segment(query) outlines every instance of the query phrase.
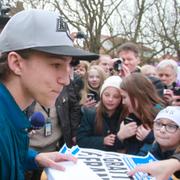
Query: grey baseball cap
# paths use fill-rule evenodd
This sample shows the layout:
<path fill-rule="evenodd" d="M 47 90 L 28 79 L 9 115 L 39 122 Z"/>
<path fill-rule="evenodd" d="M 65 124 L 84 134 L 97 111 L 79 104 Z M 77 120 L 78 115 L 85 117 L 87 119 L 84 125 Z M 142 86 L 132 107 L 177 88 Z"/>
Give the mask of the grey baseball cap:
<path fill-rule="evenodd" d="M 59 55 L 70 56 L 76 59 L 87 60 L 93 60 L 98 59 L 99 55 L 74 47 L 71 37 L 70 37 L 67 24 L 59 14 L 54 12 L 43 10 L 33 9 L 31 10 L 25 10 L 18 13 L 11 18 L 6 25 L 0 35 L 0 51 L 1 53 L 19 50 L 28 49 L 32 49 L 37 50 L 43 52 Z"/>

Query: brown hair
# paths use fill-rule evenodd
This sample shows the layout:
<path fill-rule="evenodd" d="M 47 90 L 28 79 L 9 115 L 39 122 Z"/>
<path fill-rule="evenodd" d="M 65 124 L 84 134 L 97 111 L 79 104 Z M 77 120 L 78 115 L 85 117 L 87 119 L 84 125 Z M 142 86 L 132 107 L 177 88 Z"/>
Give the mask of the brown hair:
<path fill-rule="evenodd" d="M 96 122 L 95 127 L 95 132 L 100 135 L 102 135 L 103 131 L 103 124 L 104 114 L 106 113 L 106 109 L 102 101 L 102 97 L 101 95 L 101 99 L 96 109 L 96 119 L 95 124 Z M 115 112 L 120 112 L 122 108 L 122 99 L 121 101 L 118 107 L 117 107 Z"/>
<path fill-rule="evenodd" d="M 123 44 L 118 48 L 117 52 L 118 54 L 122 51 L 130 51 L 134 52 L 135 56 L 138 57 L 140 56 L 140 52 L 138 47 L 135 43 L 129 42 Z"/>
<path fill-rule="evenodd" d="M 102 98 L 99 103 L 97 109 L 96 107 L 96 112 L 95 127 L 95 132 L 98 134 L 102 134 L 103 130 L 103 115 L 106 111 L 105 112 L 105 107 L 102 102 Z"/>
<path fill-rule="evenodd" d="M 8 64 L 8 60 L 7 62 L 9 52 L 4 52 L 6 53 L 2 53 L 0 57 L 0 81 L 7 81 L 10 73 L 11 73 L 11 69 L 10 71 Z M 36 52 L 35 51 L 30 49 L 25 49 L 27 50 L 20 50 L 14 51 L 18 54 L 23 58 L 26 59 L 28 59 L 32 53 Z"/>
<path fill-rule="evenodd" d="M 140 73 L 132 73 L 132 74 L 124 78 L 120 86 L 120 88 L 127 92 L 130 98 L 132 105 L 139 116 L 140 120 L 141 120 L 142 124 L 146 124 L 150 127 L 152 128 L 153 124 L 153 121 L 159 110 L 161 110 L 156 107 L 157 105 L 163 108 L 164 104 L 161 98 L 159 97 L 155 88 L 151 81 L 145 76 Z M 129 114 L 128 109 L 127 107 L 124 107 L 121 119 L 123 119 Z M 138 106 L 136 108 L 136 101 L 138 102 Z"/>

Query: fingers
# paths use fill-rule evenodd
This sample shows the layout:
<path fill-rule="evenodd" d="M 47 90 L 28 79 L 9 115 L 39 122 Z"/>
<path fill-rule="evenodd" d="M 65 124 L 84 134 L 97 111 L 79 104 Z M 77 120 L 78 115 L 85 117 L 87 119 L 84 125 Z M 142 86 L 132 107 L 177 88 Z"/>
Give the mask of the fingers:
<path fill-rule="evenodd" d="M 148 167 L 147 169 L 146 165 L 140 165 L 138 166 L 137 166 L 132 170 L 128 172 L 128 175 L 131 176 L 135 175 L 135 173 L 140 172 L 148 173 Z"/>
<path fill-rule="evenodd" d="M 57 170 L 64 171 L 65 171 L 65 167 L 61 165 L 60 164 L 60 163 L 55 162 L 51 161 L 49 165 L 49 167 Z"/>
<path fill-rule="evenodd" d="M 142 135 L 140 133 L 136 133 L 136 138 L 140 141 L 144 140 L 143 139 Z"/>
<path fill-rule="evenodd" d="M 65 171 L 65 167 L 64 167 L 58 162 L 66 161 L 70 161 L 74 163 L 78 162 L 77 161 L 77 158 L 71 155 L 65 154 L 60 154 L 59 152 L 55 152 L 48 155 L 51 155 L 47 158 L 46 159 L 46 166 L 57 170 L 64 171 Z"/>
<path fill-rule="evenodd" d="M 108 144 L 110 145 L 114 145 L 115 139 L 115 135 L 114 134 L 110 134 L 108 138 Z"/>
<path fill-rule="evenodd" d="M 112 134 L 109 135 L 104 138 L 104 144 L 106 145 L 113 146 L 115 142 L 115 139 L 116 135 Z"/>
<path fill-rule="evenodd" d="M 58 153 L 55 161 L 57 162 L 64 161 L 71 161 L 75 163 L 77 162 L 77 158 L 69 154 L 61 154 L 58 152 L 56 153 Z"/>
<path fill-rule="evenodd" d="M 119 132 L 118 133 L 118 138 L 121 140 L 123 140 L 132 136 L 136 134 L 137 128 L 137 124 L 134 122 L 132 122 L 128 124 L 124 125 L 124 124 L 122 121 Z"/>

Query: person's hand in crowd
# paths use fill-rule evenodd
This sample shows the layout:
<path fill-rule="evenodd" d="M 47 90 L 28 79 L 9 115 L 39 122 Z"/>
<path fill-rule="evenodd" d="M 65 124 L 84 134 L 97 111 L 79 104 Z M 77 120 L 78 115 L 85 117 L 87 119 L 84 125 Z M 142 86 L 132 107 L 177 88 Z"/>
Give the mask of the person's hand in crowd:
<path fill-rule="evenodd" d="M 72 32 L 70 35 L 71 38 L 74 43 L 75 38 L 76 40 L 77 34 L 79 32 Z"/>
<path fill-rule="evenodd" d="M 130 72 L 128 67 L 126 65 L 122 64 L 122 68 L 119 72 L 118 75 L 123 78 L 124 77 L 125 77 L 131 74 L 131 72 Z"/>
<path fill-rule="evenodd" d="M 116 135 L 114 134 L 110 134 L 104 138 L 104 145 L 113 146 L 115 142 Z"/>
<path fill-rule="evenodd" d="M 173 101 L 173 91 L 169 89 L 164 89 L 164 91 L 163 98 L 165 102 L 169 105 L 171 105 Z"/>
<path fill-rule="evenodd" d="M 123 120 L 120 126 L 120 128 L 117 134 L 118 139 L 122 141 L 125 139 L 133 136 L 136 135 L 137 130 L 137 126 L 136 122 L 133 122 L 126 124 L 125 125 Z"/>
<path fill-rule="evenodd" d="M 180 106 L 180 96 L 175 96 L 174 94 L 172 104 L 174 106 Z"/>
<path fill-rule="evenodd" d="M 67 161 L 71 161 L 75 163 L 77 162 L 77 158 L 71 155 L 63 154 L 58 153 L 60 152 L 50 152 L 46 153 L 39 153 L 36 157 L 35 159 L 37 163 L 40 167 L 48 167 L 58 170 L 64 171 L 66 169 L 57 162 Z"/>
<path fill-rule="evenodd" d="M 88 108 L 93 107 L 95 107 L 97 103 L 96 100 L 95 100 L 90 97 L 88 98 L 87 98 L 83 105 L 83 106 Z"/>
<path fill-rule="evenodd" d="M 75 146 L 76 144 L 76 136 L 74 136 L 73 138 L 72 136 L 72 141 Z"/>
<path fill-rule="evenodd" d="M 169 178 L 175 171 L 180 170 L 180 164 L 179 160 L 175 159 L 167 159 L 169 160 L 165 160 L 157 161 L 145 164 L 136 166 L 132 171 L 128 172 L 129 177 L 130 176 L 134 176 L 133 175 L 138 172 L 142 172 L 147 173 L 156 178 L 156 180 L 168 180 Z"/>
<path fill-rule="evenodd" d="M 137 128 L 136 137 L 139 141 L 143 141 L 147 136 L 149 134 L 151 130 L 151 128 L 149 127 L 144 127 L 144 125 L 141 125 Z"/>

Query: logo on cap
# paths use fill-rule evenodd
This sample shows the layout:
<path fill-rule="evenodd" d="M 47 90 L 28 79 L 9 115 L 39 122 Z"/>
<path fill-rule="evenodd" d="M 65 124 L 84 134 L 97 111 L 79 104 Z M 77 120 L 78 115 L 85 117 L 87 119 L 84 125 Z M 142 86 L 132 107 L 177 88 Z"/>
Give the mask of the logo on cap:
<path fill-rule="evenodd" d="M 170 115 L 173 115 L 175 112 L 174 108 L 173 110 L 171 109 L 166 108 L 165 110 L 164 108 L 164 113 L 166 113 Z"/>
<path fill-rule="evenodd" d="M 68 30 L 68 26 L 66 22 L 64 21 L 62 17 L 59 17 L 57 20 L 57 29 L 56 27 L 57 32 L 66 32 Z"/>
<path fill-rule="evenodd" d="M 67 23 L 62 19 L 64 18 L 60 16 L 57 20 L 57 24 L 56 31 L 59 32 L 66 32 L 67 36 L 72 40 L 71 36 L 70 35 L 69 29 Z"/>

